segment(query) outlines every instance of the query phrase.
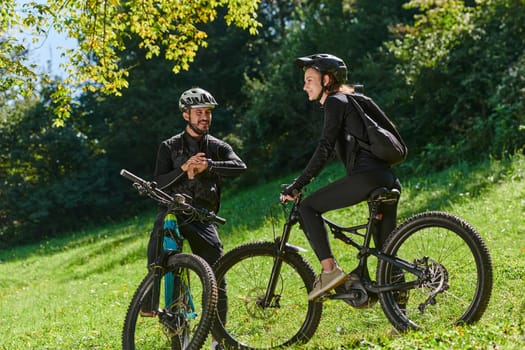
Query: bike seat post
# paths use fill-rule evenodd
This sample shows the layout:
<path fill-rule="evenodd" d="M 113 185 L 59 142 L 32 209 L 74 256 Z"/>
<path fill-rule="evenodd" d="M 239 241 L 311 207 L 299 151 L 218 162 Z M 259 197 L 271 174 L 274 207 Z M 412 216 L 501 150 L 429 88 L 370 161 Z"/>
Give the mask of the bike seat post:
<path fill-rule="evenodd" d="M 385 187 L 374 190 L 370 195 L 368 199 L 369 214 L 363 246 L 363 249 L 360 254 L 359 264 L 357 268 L 357 271 L 362 274 L 367 267 L 367 260 L 368 252 L 370 248 L 370 244 L 373 236 L 373 231 L 375 223 L 383 218 L 379 212 L 381 204 L 385 201 L 392 200 L 391 195 L 392 191 Z"/>
<path fill-rule="evenodd" d="M 383 196 L 387 189 L 385 188 L 381 188 L 376 190 L 370 195 L 368 200 L 369 214 L 366 232 L 365 242 L 365 246 L 368 247 L 372 236 L 372 230 L 374 225 L 376 221 L 381 220 L 382 218 L 379 212 L 379 208 L 382 202 Z"/>
<path fill-rule="evenodd" d="M 373 235 L 373 231 L 375 223 L 379 221 L 383 220 L 383 205 L 396 205 L 399 199 L 400 195 L 400 191 L 396 188 L 390 188 L 383 187 L 375 190 L 371 193 L 368 200 L 369 212 L 369 216 L 367 228 L 367 233 L 370 233 L 366 246 L 369 246 L 370 240 Z"/>

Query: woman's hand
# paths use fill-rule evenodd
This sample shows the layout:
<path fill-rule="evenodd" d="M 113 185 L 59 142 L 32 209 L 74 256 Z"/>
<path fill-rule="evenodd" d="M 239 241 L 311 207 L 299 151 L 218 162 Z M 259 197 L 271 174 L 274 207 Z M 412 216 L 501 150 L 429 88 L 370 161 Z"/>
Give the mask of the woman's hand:
<path fill-rule="evenodd" d="M 290 201 L 291 201 L 295 200 L 298 196 L 300 194 L 290 195 L 286 195 L 282 193 L 280 195 L 280 201 L 283 203 Z"/>
<path fill-rule="evenodd" d="M 294 182 L 293 184 L 287 185 L 282 185 L 282 191 L 280 194 L 280 201 L 283 203 L 297 199 L 301 191 L 296 186 Z"/>

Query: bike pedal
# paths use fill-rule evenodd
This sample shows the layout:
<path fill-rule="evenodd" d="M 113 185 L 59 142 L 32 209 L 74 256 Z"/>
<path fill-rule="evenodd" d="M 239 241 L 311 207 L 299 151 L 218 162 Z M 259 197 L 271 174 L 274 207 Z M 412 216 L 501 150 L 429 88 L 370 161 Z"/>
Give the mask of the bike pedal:
<path fill-rule="evenodd" d="M 140 314 L 140 316 L 143 317 L 149 317 L 151 318 L 156 317 L 157 313 L 152 311 L 142 311 L 141 309 Z"/>

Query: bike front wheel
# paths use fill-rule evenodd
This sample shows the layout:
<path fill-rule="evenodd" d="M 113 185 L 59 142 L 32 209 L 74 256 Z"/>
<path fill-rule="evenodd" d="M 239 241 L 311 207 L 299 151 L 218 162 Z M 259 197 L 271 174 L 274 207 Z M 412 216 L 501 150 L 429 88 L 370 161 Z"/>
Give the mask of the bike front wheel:
<path fill-rule="evenodd" d="M 380 301 L 386 316 L 396 329 L 401 331 L 417 328 L 429 329 L 438 325 L 452 325 L 475 322 L 480 319 L 487 307 L 491 295 L 493 278 L 491 260 L 487 247 L 477 231 L 470 225 L 459 217 L 443 212 L 427 212 L 415 215 L 404 222 L 390 235 L 384 245 L 384 253 L 414 264 L 424 272 L 419 279 L 416 288 L 403 291 L 392 291 L 380 293 Z M 403 271 L 384 260 L 380 260 L 377 269 L 378 286 L 396 283 L 407 283 L 414 282 L 418 279 L 416 275 Z"/>
<path fill-rule="evenodd" d="M 279 256 L 277 244 L 270 242 L 256 242 L 239 246 L 223 256 L 214 267 L 218 284 L 226 281 L 227 301 L 227 313 L 223 310 L 218 310 L 218 316 L 212 330 L 214 336 L 226 345 L 226 348 L 241 349 L 266 349 L 280 347 L 287 347 L 294 344 L 307 342 L 314 334 L 320 321 L 322 310 L 322 303 L 308 301 L 308 293 L 312 288 L 315 276 L 311 266 L 292 248 L 288 248 L 287 252 Z M 283 262 L 281 268 L 276 278 L 277 286 L 274 293 L 267 298 L 267 305 L 264 302 L 275 261 Z M 219 307 L 225 304 L 219 300 Z M 227 321 L 224 318 L 223 314 L 227 314 Z"/>
<path fill-rule="evenodd" d="M 160 282 L 159 309 L 155 311 L 155 317 L 147 317 L 141 316 L 141 310 L 148 309 L 146 305 L 150 305 L 151 295 L 155 281 L 153 274 L 148 274 L 138 287 L 129 306 L 125 319 L 122 337 L 122 344 L 124 350 L 147 349 L 153 349 L 196 350 L 201 348 L 207 337 L 214 318 L 218 295 L 216 280 L 212 269 L 203 259 L 196 255 L 179 253 L 171 256 L 165 268 Z"/>

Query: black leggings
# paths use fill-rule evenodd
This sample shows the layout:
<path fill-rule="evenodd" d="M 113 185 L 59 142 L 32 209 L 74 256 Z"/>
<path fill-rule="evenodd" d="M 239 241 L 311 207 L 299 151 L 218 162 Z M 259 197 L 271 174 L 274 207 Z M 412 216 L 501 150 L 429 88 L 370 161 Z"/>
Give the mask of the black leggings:
<path fill-rule="evenodd" d="M 299 208 L 300 218 L 300 222 L 312 248 L 320 261 L 329 258 L 334 258 L 328 238 L 328 233 L 321 216 L 323 213 L 333 210 L 351 206 L 366 200 L 372 191 L 380 187 L 396 188 L 401 189 L 399 181 L 393 173 L 388 170 L 381 169 L 381 170 L 370 171 L 352 174 L 336 181 L 318 190 L 310 195 L 301 202 Z M 382 246 L 386 237 L 395 227 L 396 221 L 397 204 L 395 205 L 383 206 L 381 209 L 383 216 L 383 220 L 374 235 L 376 246 Z"/>

